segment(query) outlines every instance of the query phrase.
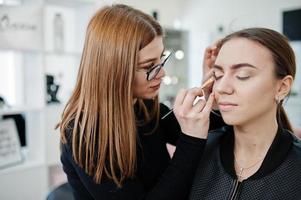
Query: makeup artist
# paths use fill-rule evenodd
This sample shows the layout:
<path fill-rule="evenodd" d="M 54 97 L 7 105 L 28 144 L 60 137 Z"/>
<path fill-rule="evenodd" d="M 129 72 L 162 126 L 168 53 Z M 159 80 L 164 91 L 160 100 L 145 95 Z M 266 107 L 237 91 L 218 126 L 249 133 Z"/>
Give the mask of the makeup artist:
<path fill-rule="evenodd" d="M 64 110 L 59 126 L 61 134 L 61 162 L 76 199 L 109 199 L 154 199 L 158 200 L 187 199 L 197 165 L 202 155 L 202 151 L 205 145 L 208 132 L 202 129 L 210 125 L 208 120 L 201 120 L 209 117 L 214 96 L 209 97 L 208 101 L 199 100 L 189 112 L 191 116 L 198 115 L 197 120 L 187 123 L 181 129 L 173 113 L 161 119 L 170 109 L 157 101 L 161 82 L 165 74 L 164 67 L 172 55 L 164 55 L 163 34 L 162 27 L 150 16 L 140 11 L 124 5 L 105 6 L 95 14 L 89 23 L 75 89 Z M 182 90 L 177 98 L 174 112 L 182 116 L 181 110 L 190 106 L 196 97 L 203 95 L 201 88 L 195 88 L 188 90 Z M 166 147 L 166 142 L 178 146 L 171 160 Z M 186 120 L 179 116 L 180 121 Z M 207 86 L 212 88 L 212 83 Z"/>

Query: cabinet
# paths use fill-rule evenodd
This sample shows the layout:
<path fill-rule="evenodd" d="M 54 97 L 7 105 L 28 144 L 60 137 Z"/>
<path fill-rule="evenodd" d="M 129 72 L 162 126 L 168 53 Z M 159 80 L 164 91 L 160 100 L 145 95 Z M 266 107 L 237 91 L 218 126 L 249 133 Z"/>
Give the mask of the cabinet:
<path fill-rule="evenodd" d="M 50 175 L 51 169 L 56 166 L 60 167 L 59 154 L 59 131 L 54 129 L 60 118 L 63 108 L 73 89 L 79 64 L 87 24 L 96 7 L 93 1 L 67 0 L 60 1 L 44 0 L 37 5 L 26 1 L 17 6 L 0 5 L 0 96 L 6 100 L 6 105 L 0 108 L 0 119 L 7 115 L 20 114 L 25 118 L 26 144 L 21 149 L 23 159 L 20 163 L 0 169 L 0 199 L 28 200 L 37 199 L 46 199 L 47 194 L 53 188 L 53 179 Z M 54 85 L 60 85 L 56 96 L 60 103 L 47 103 L 50 97 L 47 92 L 47 82 L 46 75 L 54 76 Z"/>

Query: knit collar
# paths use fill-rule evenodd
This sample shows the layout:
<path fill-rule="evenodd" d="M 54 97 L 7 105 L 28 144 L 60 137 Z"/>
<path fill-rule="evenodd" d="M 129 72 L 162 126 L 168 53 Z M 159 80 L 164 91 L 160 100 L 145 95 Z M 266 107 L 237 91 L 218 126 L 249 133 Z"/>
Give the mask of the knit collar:
<path fill-rule="evenodd" d="M 284 129 L 278 128 L 277 133 L 258 171 L 246 180 L 258 179 L 263 177 L 271 173 L 283 162 L 292 146 L 293 138 L 290 132 Z M 224 134 L 221 143 L 220 153 L 221 157 L 221 161 L 224 168 L 233 178 L 237 178 L 235 171 L 234 164 L 234 134 L 233 127 L 226 127 L 226 134 Z"/>

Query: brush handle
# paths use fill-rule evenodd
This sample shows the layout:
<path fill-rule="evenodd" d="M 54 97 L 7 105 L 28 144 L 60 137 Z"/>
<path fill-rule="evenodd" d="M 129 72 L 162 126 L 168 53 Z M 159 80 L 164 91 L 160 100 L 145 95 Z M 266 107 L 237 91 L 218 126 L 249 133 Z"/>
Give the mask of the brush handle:
<path fill-rule="evenodd" d="M 167 116 L 173 112 L 173 109 L 172 109 L 168 112 L 162 117 L 160 118 L 163 119 L 167 117 Z"/>
<path fill-rule="evenodd" d="M 209 84 L 215 81 L 216 80 L 212 77 L 210 77 L 201 87 L 203 95 L 202 93 L 203 96 L 204 94 L 203 88 L 204 88 Z M 166 113 L 162 118 L 161 116 L 161 119 L 165 119 L 167 116 L 173 112 L 173 109 L 170 110 L 170 111 Z"/>

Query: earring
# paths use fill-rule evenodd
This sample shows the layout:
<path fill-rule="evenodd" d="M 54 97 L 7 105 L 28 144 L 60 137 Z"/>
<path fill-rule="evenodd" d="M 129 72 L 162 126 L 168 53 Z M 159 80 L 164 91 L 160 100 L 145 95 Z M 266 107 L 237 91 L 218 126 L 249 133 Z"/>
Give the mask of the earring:
<path fill-rule="evenodd" d="M 275 100 L 276 104 L 279 104 L 280 102 L 281 101 L 279 97 L 275 97 Z"/>

